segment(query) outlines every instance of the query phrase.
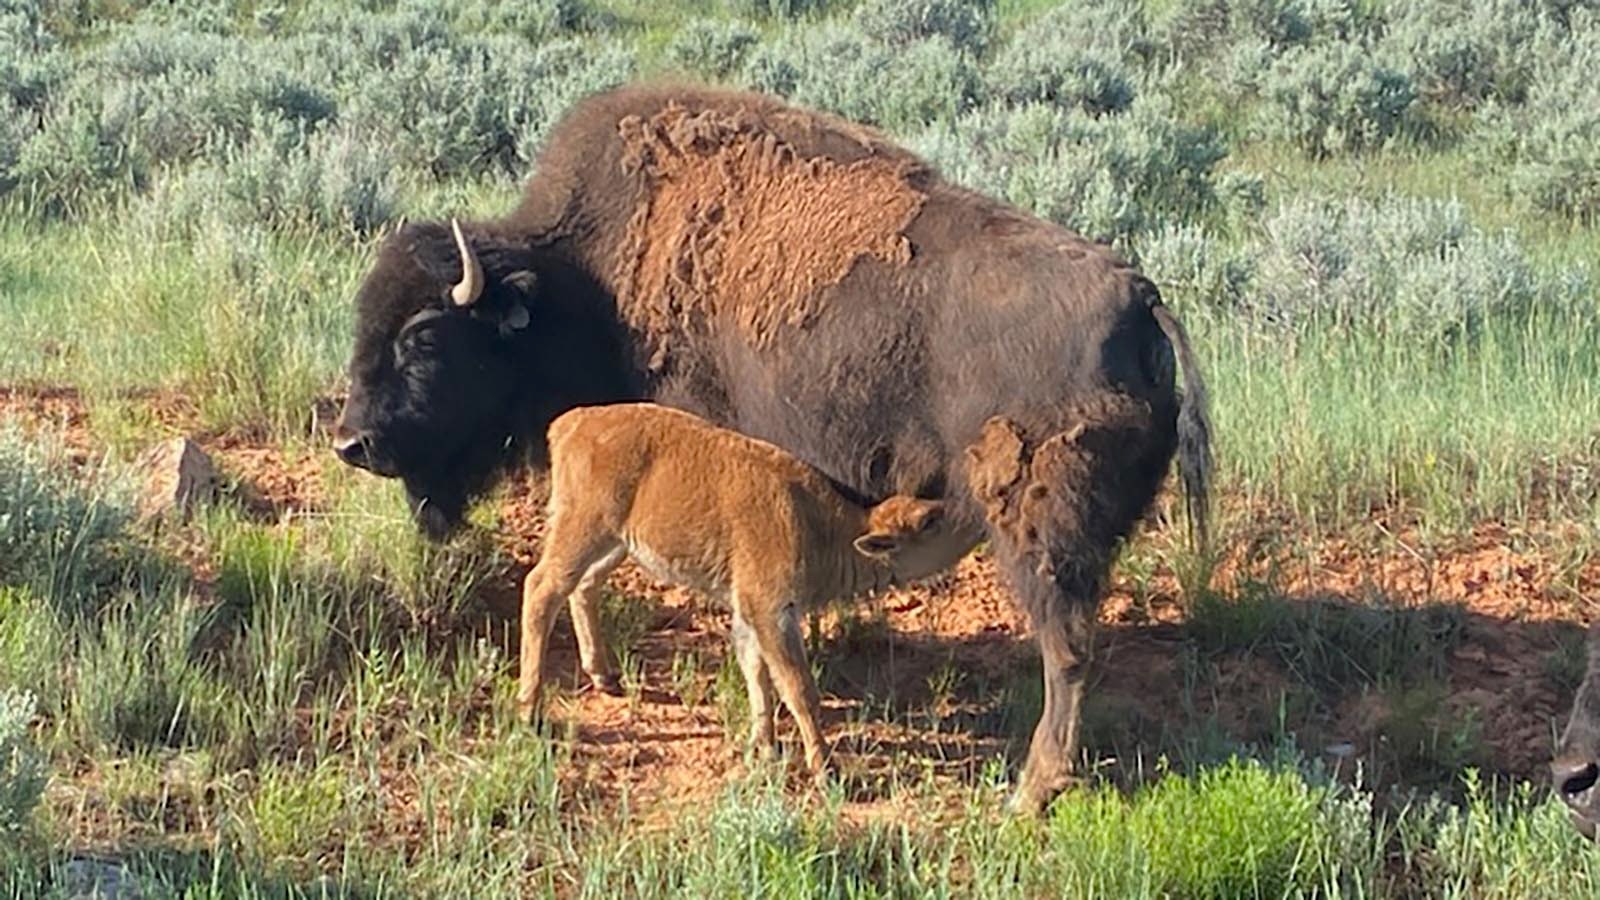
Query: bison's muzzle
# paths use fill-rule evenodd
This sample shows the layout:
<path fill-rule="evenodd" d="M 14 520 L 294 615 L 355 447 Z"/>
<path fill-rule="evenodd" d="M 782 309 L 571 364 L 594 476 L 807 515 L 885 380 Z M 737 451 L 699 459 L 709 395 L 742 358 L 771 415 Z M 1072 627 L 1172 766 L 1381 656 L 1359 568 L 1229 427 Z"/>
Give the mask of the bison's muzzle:
<path fill-rule="evenodd" d="M 1596 786 L 1600 781 L 1600 764 L 1595 761 L 1567 757 L 1554 760 L 1551 764 L 1553 786 L 1557 794 L 1569 808 L 1573 824 L 1587 837 L 1593 838 L 1596 832 L 1597 818 L 1600 818 L 1600 792 Z"/>

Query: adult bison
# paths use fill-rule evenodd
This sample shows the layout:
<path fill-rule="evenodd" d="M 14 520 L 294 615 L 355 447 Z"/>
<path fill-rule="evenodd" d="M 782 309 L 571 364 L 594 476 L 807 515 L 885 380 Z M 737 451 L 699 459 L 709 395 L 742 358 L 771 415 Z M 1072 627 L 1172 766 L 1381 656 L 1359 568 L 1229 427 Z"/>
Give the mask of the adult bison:
<path fill-rule="evenodd" d="M 1177 452 L 1192 520 L 1203 540 L 1209 430 L 1201 381 L 1182 329 L 1148 281 L 1109 250 L 1001 203 L 946 183 L 922 161 L 871 130 L 764 96 L 696 88 L 630 87 L 589 97 L 552 132 L 520 206 L 502 219 L 465 224 L 412 223 L 386 242 L 358 294 L 350 393 L 334 438 L 344 461 L 403 481 L 420 526 L 435 538 L 449 535 L 469 502 L 511 466 L 546 463 L 545 428 L 556 414 L 577 405 L 650 398 L 782 446 L 815 465 L 863 503 L 898 493 L 944 500 L 954 526 L 946 550 L 951 564 L 984 536 L 1029 615 L 1044 657 L 1044 707 L 1013 802 L 1021 811 L 1038 812 L 1070 782 L 1076 756 L 1079 707 L 1099 596 L 1116 547 L 1148 509 Z M 1188 387 L 1181 402 L 1174 385 L 1174 347 Z M 585 669 L 603 674 L 608 661 L 589 658 Z M 581 599 L 575 616 L 593 619 Z"/>
<path fill-rule="evenodd" d="M 1600 822 L 1600 766 L 1600 620 L 1590 625 L 1586 639 L 1586 673 L 1575 696 L 1569 720 L 1561 736 L 1551 768 L 1554 789 L 1568 807 L 1573 822 L 1586 837 L 1594 838 Z"/>

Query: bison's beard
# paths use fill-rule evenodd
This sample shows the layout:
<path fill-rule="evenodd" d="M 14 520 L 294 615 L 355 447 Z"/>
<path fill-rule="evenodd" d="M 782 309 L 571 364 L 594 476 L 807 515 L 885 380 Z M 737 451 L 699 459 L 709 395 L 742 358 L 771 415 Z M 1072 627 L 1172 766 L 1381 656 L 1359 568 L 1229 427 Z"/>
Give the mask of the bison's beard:
<path fill-rule="evenodd" d="M 503 436 L 486 442 L 475 442 L 463 452 L 454 455 L 448 462 L 429 467 L 428 471 L 406 475 L 403 480 L 414 521 L 426 537 L 437 542 L 446 541 L 460 530 L 471 503 L 489 492 L 520 457 L 517 442 Z"/>

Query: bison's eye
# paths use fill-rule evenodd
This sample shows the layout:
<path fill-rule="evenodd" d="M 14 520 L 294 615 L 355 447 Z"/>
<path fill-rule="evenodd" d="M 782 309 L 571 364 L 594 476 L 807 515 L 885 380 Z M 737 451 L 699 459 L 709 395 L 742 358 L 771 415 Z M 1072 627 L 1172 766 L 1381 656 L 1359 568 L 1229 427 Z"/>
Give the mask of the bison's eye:
<path fill-rule="evenodd" d="M 436 340 L 430 329 L 413 329 L 403 333 L 396 341 L 396 352 L 397 362 L 403 367 L 409 359 L 433 350 L 436 345 Z"/>

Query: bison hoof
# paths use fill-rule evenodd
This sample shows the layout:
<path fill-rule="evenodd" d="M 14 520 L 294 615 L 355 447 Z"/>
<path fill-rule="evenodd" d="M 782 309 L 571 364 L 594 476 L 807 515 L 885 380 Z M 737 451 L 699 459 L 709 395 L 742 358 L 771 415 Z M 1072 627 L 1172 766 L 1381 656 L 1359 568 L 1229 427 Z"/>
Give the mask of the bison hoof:
<path fill-rule="evenodd" d="M 1023 818 L 1037 818 L 1042 817 L 1052 802 L 1064 791 L 1080 783 L 1080 779 L 1070 775 L 1049 779 L 1024 778 L 1006 802 L 1006 809 L 1012 815 Z"/>
<path fill-rule="evenodd" d="M 614 674 L 607 673 L 605 674 L 590 674 L 590 684 L 593 689 L 608 696 L 622 696 L 624 692 L 619 677 Z"/>

